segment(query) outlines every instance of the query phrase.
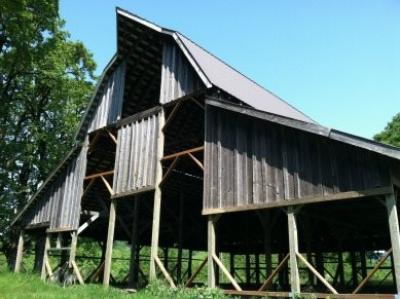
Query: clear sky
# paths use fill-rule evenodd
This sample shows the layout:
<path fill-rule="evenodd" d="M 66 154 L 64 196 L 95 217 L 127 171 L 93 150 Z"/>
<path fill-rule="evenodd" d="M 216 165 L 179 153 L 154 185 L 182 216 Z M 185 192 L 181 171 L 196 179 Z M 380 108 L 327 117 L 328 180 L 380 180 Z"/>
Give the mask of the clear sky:
<path fill-rule="evenodd" d="M 167 28 L 178 30 L 232 66 L 290 103 L 321 124 L 326 126 L 369 138 L 383 129 L 386 124 L 400 109 L 400 0 L 326 0 L 322 1 L 260 0 L 245 1 L 211 0 L 192 1 L 184 0 L 151 1 L 123 0 L 61 0 L 61 14 L 73 39 L 82 40 L 94 55 L 100 73 L 105 65 L 116 51 L 116 26 L 115 7 L 119 6 Z"/>

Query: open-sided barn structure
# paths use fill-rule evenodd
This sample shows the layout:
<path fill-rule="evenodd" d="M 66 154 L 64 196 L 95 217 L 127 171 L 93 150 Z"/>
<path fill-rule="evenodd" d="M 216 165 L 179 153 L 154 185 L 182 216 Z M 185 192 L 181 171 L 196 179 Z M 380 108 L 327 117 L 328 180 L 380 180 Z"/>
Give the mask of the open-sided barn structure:
<path fill-rule="evenodd" d="M 231 294 L 259 296 L 291 296 L 297 293 L 314 293 L 318 296 L 347 297 L 353 296 L 374 297 L 392 297 L 400 291 L 400 241 L 397 208 L 397 191 L 400 186 L 400 149 L 389 146 L 321 126 L 286 102 L 241 74 L 178 32 L 161 27 L 121 9 L 117 9 L 117 52 L 104 70 L 76 136 L 76 145 L 13 221 L 13 228 L 20 231 L 15 270 L 20 269 L 25 235 L 29 234 L 37 238 L 37 253 L 44 280 L 54 274 L 48 259 L 49 251 L 65 251 L 69 255 L 65 261 L 82 284 L 84 279 L 75 260 L 76 248 L 80 235 L 104 242 L 104 255 L 94 275 L 102 273 L 104 286 L 109 284 L 114 240 L 128 240 L 132 251 L 128 283 L 135 286 L 141 271 L 139 261 L 143 245 L 151 247 L 149 278 L 163 277 L 174 287 L 178 284 L 192 285 L 202 268 L 208 268 L 208 287 L 219 286 Z M 190 257 L 184 274 L 182 250 L 208 252 L 198 268 L 192 271 Z M 168 267 L 168 256 L 159 248 L 178 248 L 175 268 Z M 371 286 L 370 279 L 383 266 L 387 283 Z M 367 260 L 368 254 L 373 252 L 380 257 Z M 244 268 L 245 277 L 238 275 L 238 267 Z M 334 259 L 334 268 L 326 266 Z"/>

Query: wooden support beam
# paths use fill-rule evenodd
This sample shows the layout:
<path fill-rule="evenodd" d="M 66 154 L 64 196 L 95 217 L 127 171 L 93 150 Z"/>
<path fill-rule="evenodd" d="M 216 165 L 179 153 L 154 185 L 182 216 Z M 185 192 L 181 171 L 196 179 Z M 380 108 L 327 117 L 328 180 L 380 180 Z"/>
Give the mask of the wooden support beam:
<path fill-rule="evenodd" d="M 215 278 L 215 269 L 213 255 L 217 254 L 216 253 L 216 237 L 215 233 L 216 217 L 211 215 L 212 216 L 208 216 L 208 287 L 210 288 L 214 288 L 216 287 Z"/>
<path fill-rule="evenodd" d="M 289 243 L 289 248 L 290 270 L 290 277 L 291 291 L 293 296 L 300 293 L 300 280 L 297 261 L 296 255 L 298 251 L 298 240 L 297 227 L 295 215 L 294 208 L 293 206 L 289 206 L 287 211 L 288 221 Z"/>
<path fill-rule="evenodd" d="M 184 101 L 178 101 L 173 108 L 173 109 L 166 120 L 164 125 L 162 129 L 164 131 L 166 128 L 171 122 L 174 118 L 176 114 L 183 102 Z"/>
<path fill-rule="evenodd" d="M 280 262 L 278 265 L 271 273 L 262 285 L 259 290 L 260 291 L 264 291 L 269 287 L 272 282 L 274 277 L 279 273 L 281 269 L 285 266 L 289 259 L 290 254 L 287 254 Z"/>
<path fill-rule="evenodd" d="M 101 214 L 97 212 L 97 213 L 93 215 L 84 223 L 79 227 L 77 231 L 77 235 L 81 234 L 87 227 L 97 219 L 98 219 L 100 215 Z"/>
<path fill-rule="evenodd" d="M 175 166 L 179 159 L 179 157 L 176 157 L 170 165 L 162 178 L 159 184 L 160 185 L 164 184 L 165 181 L 175 167 Z"/>
<path fill-rule="evenodd" d="M 400 240 L 399 225 L 397 208 L 396 203 L 397 199 L 394 193 L 390 193 L 392 194 L 387 195 L 385 199 L 388 216 L 389 227 L 391 242 L 393 253 L 394 266 L 396 281 L 397 294 L 400 294 Z"/>
<path fill-rule="evenodd" d="M 114 192 L 111 186 L 107 180 L 106 180 L 104 176 L 100 176 L 100 177 L 105 185 L 111 196 L 114 195 Z"/>
<path fill-rule="evenodd" d="M 215 208 L 203 209 L 202 215 L 208 215 L 225 213 L 232 212 L 246 211 L 263 209 L 280 207 L 284 207 L 296 205 L 300 205 L 316 203 L 321 202 L 327 202 L 343 200 L 349 200 L 359 198 L 366 198 L 376 196 L 389 194 L 393 191 L 393 187 L 381 187 L 359 191 L 353 191 L 343 192 L 320 196 L 310 196 L 299 198 L 294 199 L 289 201 L 287 200 L 267 203 L 251 204 L 244 206 L 225 207 L 221 208 Z"/>
<path fill-rule="evenodd" d="M 185 284 L 185 287 L 189 287 L 193 282 L 194 280 L 197 276 L 207 263 L 208 259 L 208 255 L 202 262 L 192 275 L 190 277 Z"/>
<path fill-rule="evenodd" d="M 239 285 L 229 272 L 225 267 L 221 261 L 219 259 L 215 253 L 214 254 L 213 252 L 212 257 L 215 262 L 225 275 L 232 284 L 236 290 L 241 291 L 242 291 L 241 287 Z"/>
<path fill-rule="evenodd" d="M 87 193 L 93 185 L 96 180 L 96 178 L 92 178 L 87 185 L 82 194 L 82 197 L 80 198 L 84 198 Z"/>
<path fill-rule="evenodd" d="M 88 153 L 89 151 L 89 153 L 92 152 L 92 151 L 100 136 L 102 132 L 100 131 L 102 130 L 100 130 L 96 132 L 95 135 L 89 145 Z"/>
<path fill-rule="evenodd" d="M 71 244 L 70 251 L 69 262 L 69 266 L 70 268 L 73 267 L 72 262 L 75 261 L 76 253 L 77 244 L 77 240 L 78 236 L 76 231 L 75 231 L 71 233 Z"/>
<path fill-rule="evenodd" d="M 128 283 L 129 287 L 137 287 L 138 279 L 137 275 L 138 271 L 138 263 L 139 261 L 137 259 L 136 252 L 138 249 L 138 227 L 139 205 L 139 198 L 137 195 L 134 199 L 133 223 L 132 228 L 131 246 L 130 263 L 128 279 Z"/>
<path fill-rule="evenodd" d="M 115 223 L 116 217 L 117 203 L 115 199 L 112 199 L 110 204 L 109 219 L 108 229 L 107 240 L 105 258 L 105 262 L 103 278 L 103 285 L 108 288 L 109 284 L 111 271 L 112 257 L 113 244 L 114 238 Z"/>
<path fill-rule="evenodd" d="M 370 279 L 379 269 L 387 259 L 392 253 L 392 248 L 390 248 L 369 273 L 367 274 L 357 287 L 352 293 L 353 294 L 357 294 L 366 284 Z"/>
<path fill-rule="evenodd" d="M 197 165 L 198 165 L 201 170 L 204 171 L 204 167 L 203 163 L 196 158 L 192 153 L 188 153 L 188 155 L 196 164 Z"/>
<path fill-rule="evenodd" d="M 42 263 L 41 276 L 41 280 L 45 280 L 46 278 L 46 263 L 48 263 L 48 248 L 50 248 L 50 238 L 49 234 L 46 234 L 45 240 L 45 244 L 44 249 Z"/>
<path fill-rule="evenodd" d="M 24 245 L 24 233 L 22 229 L 19 234 L 17 248 L 15 265 L 14 266 L 14 272 L 16 273 L 20 272 L 21 268 L 22 261 L 23 257 Z"/>
<path fill-rule="evenodd" d="M 80 284 L 83 285 L 85 284 L 81 274 L 77 265 L 75 261 L 73 259 L 72 264 L 73 270 Z"/>
<path fill-rule="evenodd" d="M 114 171 L 115 170 L 109 170 L 111 171 L 106 171 L 102 172 L 89 175 L 84 178 L 84 180 L 90 180 L 96 178 L 98 178 L 102 176 L 106 176 L 113 175 Z"/>
<path fill-rule="evenodd" d="M 199 146 L 201 147 L 198 147 L 190 149 L 176 153 L 169 155 L 163 157 L 162 160 L 168 160 L 175 159 L 177 157 L 183 156 L 189 154 L 189 153 L 194 154 L 192 153 L 200 152 L 204 150 L 204 146 Z"/>
<path fill-rule="evenodd" d="M 158 256 L 156 256 L 155 259 L 155 261 L 157 265 L 161 271 L 164 276 L 167 280 L 172 288 L 176 288 L 176 286 L 173 280 L 165 268 L 163 264 L 160 260 Z"/>
<path fill-rule="evenodd" d="M 188 98 L 191 100 L 196 104 L 202 109 L 205 110 L 204 104 L 203 106 L 198 100 L 193 97 Z"/>
<path fill-rule="evenodd" d="M 184 229 L 183 225 L 184 223 L 184 196 L 182 188 L 180 188 L 179 201 L 179 209 L 178 230 L 178 243 L 177 264 L 177 269 L 176 274 L 177 282 L 180 283 L 182 282 L 182 255 L 183 251 Z"/>
<path fill-rule="evenodd" d="M 157 156 L 157 161 L 155 175 L 155 185 L 153 209 L 152 235 L 151 240 L 150 266 L 149 277 L 149 281 L 153 281 L 156 280 L 156 260 L 158 257 L 159 231 L 160 229 L 161 205 L 162 195 L 161 188 L 160 184 L 162 180 L 162 165 L 161 161 L 164 154 L 164 135 L 162 129 L 165 123 L 165 113 L 163 109 L 162 109 L 159 116 L 158 121 L 157 150 L 156 152 Z"/>
<path fill-rule="evenodd" d="M 108 135 L 115 144 L 117 144 L 117 138 L 108 130 L 106 130 L 106 131 Z"/>
<path fill-rule="evenodd" d="M 312 266 L 300 253 L 296 252 L 297 257 L 304 263 L 319 280 L 334 294 L 338 294 L 338 293 L 328 281 Z"/>

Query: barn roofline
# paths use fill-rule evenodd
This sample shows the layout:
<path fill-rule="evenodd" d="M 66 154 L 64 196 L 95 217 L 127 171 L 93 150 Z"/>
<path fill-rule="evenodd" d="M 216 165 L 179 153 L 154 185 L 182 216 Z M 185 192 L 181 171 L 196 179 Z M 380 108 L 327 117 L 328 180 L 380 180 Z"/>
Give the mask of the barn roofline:
<path fill-rule="evenodd" d="M 208 97 L 205 104 L 238 113 L 247 115 L 254 118 L 257 118 L 310 133 L 317 135 L 323 136 L 329 139 L 337 141 L 368 150 L 400 161 L 400 148 L 358 136 L 334 129 L 329 128 L 315 123 L 310 123 L 263 111 L 258 110 L 253 108 L 235 104 L 212 97 Z"/>

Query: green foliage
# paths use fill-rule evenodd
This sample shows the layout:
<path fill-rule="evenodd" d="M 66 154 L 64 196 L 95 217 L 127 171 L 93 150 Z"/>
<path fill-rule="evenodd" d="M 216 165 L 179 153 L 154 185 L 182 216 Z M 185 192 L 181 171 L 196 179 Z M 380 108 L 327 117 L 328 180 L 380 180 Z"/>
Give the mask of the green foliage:
<path fill-rule="evenodd" d="M 18 210 L 24 205 L 29 197 L 70 148 L 82 113 L 87 103 L 93 87 L 95 65 L 92 56 L 81 42 L 71 41 L 68 32 L 63 29 L 64 22 L 58 15 L 58 1 L 52 0 L 35 1 L 31 0 L 0 1 L 0 138 L 0 227 L 5 228 Z"/>
<path fill-rule="evenodd" d="M 374 137 L 375 140 L 388 144 L 400 147 L 400 113 L 398 113 L 398 114 L 394 116 L 392 120 L 388 123 L 384 130 L 378 134 L 377 133 Z"/>

